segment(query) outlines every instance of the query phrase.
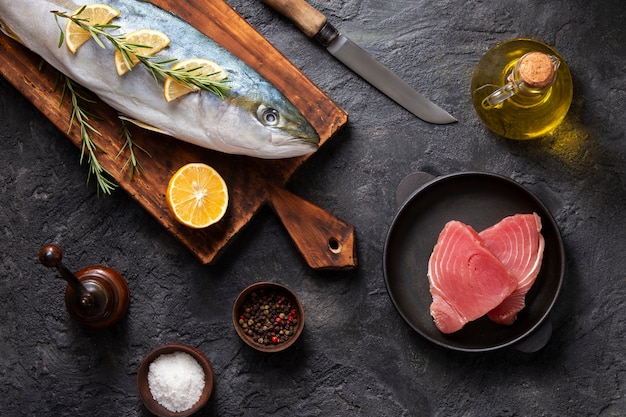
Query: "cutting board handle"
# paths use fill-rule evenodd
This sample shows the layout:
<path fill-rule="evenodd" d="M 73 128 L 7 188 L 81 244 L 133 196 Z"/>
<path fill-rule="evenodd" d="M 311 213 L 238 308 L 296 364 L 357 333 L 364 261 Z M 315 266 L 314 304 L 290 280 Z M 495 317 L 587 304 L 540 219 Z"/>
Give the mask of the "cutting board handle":
<path fill-rule="evenodd" d="M 357 263 L 355 247 L 355 232 L 354 227 L 334 217 L 329 213 L 321 208 L 279 186 L 274 186 L 271 191 L 269 203 L 282 222 L 299 251 L 311 268 L 329 270 L 344 270 L 354 268 Z"/>

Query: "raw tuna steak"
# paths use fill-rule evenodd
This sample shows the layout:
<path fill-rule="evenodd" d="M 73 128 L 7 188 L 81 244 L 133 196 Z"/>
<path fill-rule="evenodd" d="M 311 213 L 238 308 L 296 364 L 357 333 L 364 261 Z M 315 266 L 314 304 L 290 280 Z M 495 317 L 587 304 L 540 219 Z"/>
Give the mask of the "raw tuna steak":
<path fill-rule="evenodd" d="M 518 287 L 517 278 L 508 272 L 500 260 L 485 247 L 477 232 L 469 226 L 459 221 L 449 221 L 440 234 L 429 261 L 428 276 L 433 301 L 430 308 L 430 312 L 438 329 L 444 333 L 451 333 L 459 330 L 468 322 L 483 316 L 496 307 Z"/>
<path fill-rule="evenodd" d="M 545 242 L 541 232 L 541 219 L 536 213 L 531 214 L 519 214 L 505 218 L 495 225 L 483 231 L 479 234 L 486 247 L 490 251 L 500 260 L 510 273 L 517 278 L 517 289 L 497 307 L 488 313 L 488 318 L 497 323 L 510 325 L 516 320 L 518 312 L 524 308 L 526 295 L 535 281 L 541 267 Z"/>

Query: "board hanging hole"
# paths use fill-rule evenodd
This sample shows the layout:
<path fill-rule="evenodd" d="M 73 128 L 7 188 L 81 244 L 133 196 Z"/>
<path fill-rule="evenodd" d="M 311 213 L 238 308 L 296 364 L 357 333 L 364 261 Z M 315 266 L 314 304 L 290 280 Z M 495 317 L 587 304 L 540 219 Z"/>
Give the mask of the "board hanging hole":
<path fill-rule="evenodd" d="M 331 237 L 328 242 L 328 246 L 331 252 L 335 253 L 336 254 L 340 253 L 342 249 L 342 247 L 338 239 Z"/>

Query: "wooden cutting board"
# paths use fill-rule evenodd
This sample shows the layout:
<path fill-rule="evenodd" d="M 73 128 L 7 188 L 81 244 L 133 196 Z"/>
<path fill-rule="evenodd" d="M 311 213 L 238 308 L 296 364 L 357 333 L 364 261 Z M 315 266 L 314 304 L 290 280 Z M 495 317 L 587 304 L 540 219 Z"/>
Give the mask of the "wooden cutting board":
<path fill-rule="evenodd" d="M 264 204 L 269 204 L 280 218 L 296 246 L 309 266 L 316 269 L 350 269 L 356 266 L 355 233 L 352 226 L 334 217 L 325 210 L 286 190 L 285 185 L 292 175 L 310 156 L 280 160 L 266 160 L 225 154 L 204 149 L 161 135 L 139 129 L 133 131 L 133 140 L 151 156 L 139 153 L 144 171 L 130 180 L 127 172 L 121 171 L 126 160 L 125 155 L 115 158 L 124 144 L 119 134 L 118 112 L 99 102 L 96 110 L 103 120 L 92 120 L 94 127 L 103 134 L 96 139 L 103 152 L 97 156 L 106 170 L 112 174 L 118 184 L 186 246 L 205 264 L 214 263 L 225 250 L 228 244 L 244 227 Z M 302 113 L 319 133 L 322 145 L 347 123 L 348 115 L 318 88 L 225 2 L 221 0 L 151 0 L 154 4 L 176 14 L 229 50 L 275 85 Z M 169 179 L 177 169 L 189 162 L 204 162 L 216 168 L 228 185 L 230 197 L 228 211 L 220 222 L 206 229 L 196 230 L 185 227 L 174 220 L 167 206 L 165 194 Z M 70 105 L 67 99 L 60 107 L 60 91 L 54 91 L 56 71 L 48 66 L 40 69 L 41 59 L 0 33 L 0 73 L 79 147 L 80 135 L 76 126 L 69 130 Z"/>

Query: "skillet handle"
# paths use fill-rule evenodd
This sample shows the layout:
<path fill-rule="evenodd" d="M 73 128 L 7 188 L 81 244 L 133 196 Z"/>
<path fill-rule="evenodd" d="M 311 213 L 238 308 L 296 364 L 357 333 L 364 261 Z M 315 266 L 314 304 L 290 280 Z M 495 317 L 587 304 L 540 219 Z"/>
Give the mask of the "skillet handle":
<path fill-rule="evenodd" d="M 355 245 L 355 234 L 354 227 L 334 217 L 328 212 L 279 186 L 272 186 L 270 193 L 270 198 L 269 202 L 287 230 L 294 243 L 310 267 L 315 269 L 332 270 L 342 270 L 353 269 L 357 264 Z"/>
<path fill-rule="evenodd" d="M 544 347 L 548 342 L 551 337 L 552 333 L 552 324 L 550 318 L 547 318 L 534 332 L 524 339 L 513 346 L 517 350 L 526 353 L 533 353 L 538 351 Z"/>
<path fill-rule="evenodd" d="M 414 173 L 410 174 L 403 178 L 399 184 L 396 189 L 396 202 L 398 206 L 402 206 L 409 198 L 412 194 L 424 185 L 429 182 L 436 178 L 435 176 L 421 171 L 419 171 Z"/>

